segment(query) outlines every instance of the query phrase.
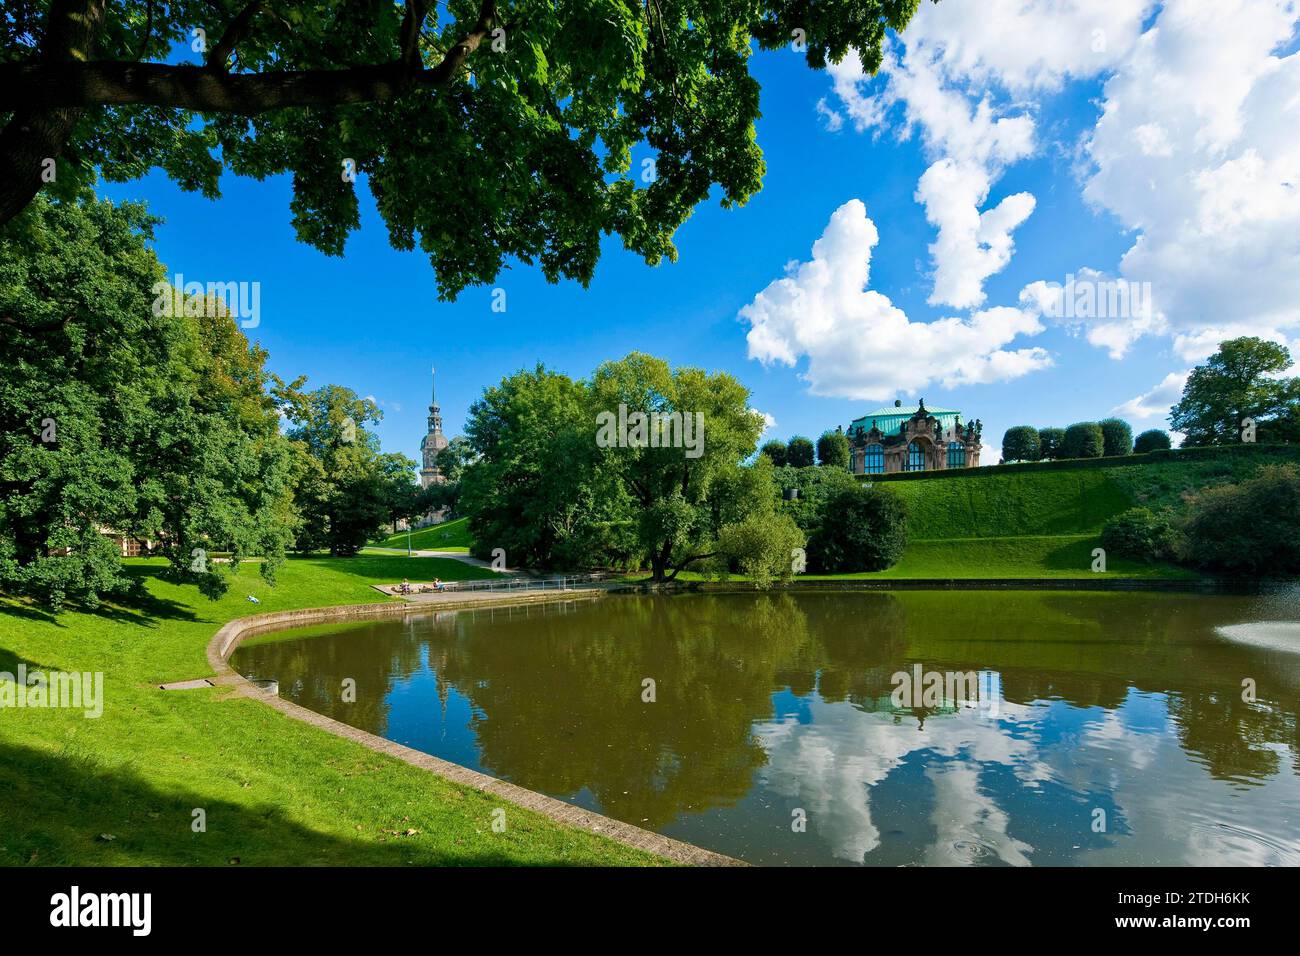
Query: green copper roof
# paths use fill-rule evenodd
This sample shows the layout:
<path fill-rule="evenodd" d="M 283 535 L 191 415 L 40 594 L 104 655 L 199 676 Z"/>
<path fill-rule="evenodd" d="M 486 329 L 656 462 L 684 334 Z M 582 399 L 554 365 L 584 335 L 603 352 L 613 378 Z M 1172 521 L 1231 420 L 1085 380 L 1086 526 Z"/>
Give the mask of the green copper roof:
<path fill-rule="evenodd" d="M 866 431 L 870 429 L 873 421 L 881 432 L 885 434 L 896 433 L 904 421 L 910 419 L 919 409 L 918 405 L 880 408 L 854 420 L 849 427 L 850 432 L 860 429 Z M 939 420 L 942 426 L 946 427 L 956 424 L 960 416 L 960 411 L 952 409 L 926 406 L 926 412 Z"/>
<path fill-rule="evenodd" d="M 866 414 L 855 421 L 861 421 L 866 419 L 900 415 L 904 417 L 912 417 L 919 409 L 919 405 L 904 406 L 898 407 L 891 406 L 880 408 Z M 960 414 L 959 410 L 926 406 L 926 412 L 937 417 L 944 414 Z"/>

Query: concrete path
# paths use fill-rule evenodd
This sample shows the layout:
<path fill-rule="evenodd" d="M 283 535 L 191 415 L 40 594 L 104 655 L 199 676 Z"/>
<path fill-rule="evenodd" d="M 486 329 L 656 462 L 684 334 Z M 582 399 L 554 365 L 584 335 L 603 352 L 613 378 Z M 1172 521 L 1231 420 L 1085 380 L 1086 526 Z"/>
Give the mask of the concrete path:
<path fill-rule="evenodd" d="M 423 558 L 432 557 L 456 560 L 474 566 L 490 570 L 494 570 L 489 562 L 475 558 L 464 552 L 414 549 L 410 552 L 410 556 Z M 400 555 L 405 556 L 409 552 L 405 549 L 370 547 L 367 550 L 388 554 Z M 505 574 L 513 574 L 518 573 L 515 569 L 507 569 L 498 572 Z"/>

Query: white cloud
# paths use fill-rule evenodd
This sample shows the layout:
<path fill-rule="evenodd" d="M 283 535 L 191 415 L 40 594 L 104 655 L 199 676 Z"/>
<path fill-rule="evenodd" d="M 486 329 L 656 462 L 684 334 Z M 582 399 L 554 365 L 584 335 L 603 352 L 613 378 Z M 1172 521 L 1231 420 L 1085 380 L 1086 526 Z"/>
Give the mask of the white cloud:
<path fill-rule="evenodd" d="M 1300 53 L 1279 58 L 1275 52 L 1293 39 L 1300 11 L 1293 0 L 1167 0 L 1157 19 L 1105 84 L 1101 117 L 1083 145 L 1091 166 L 1084 188 L 1085 198 L 1112 213 L 1138 236 L 1119 264 L 1123 276 L 1152 283 L 1181 355 L 1200 358 L 1214 349 L 1208 340 L 1214 328 L 1235 327 L 1243 334 L 1281 335 L 1280 330 L 1300 324 Z"/>
<path fill-rule="evenodd" d="M 1013 252 L 1012 232 L 1034 211 L 1035 198 L 1025 191 L 1005 198 L 995 207 L 981 211 L 992 188 L 1005 166 L 1032 153 L 1034 146 L 1034 122 L 1028 114 L 1002 116 L 987 96 L 977 101 L 946 85 L 939 61 L 926 46 L 909 45 L 901 59 L 894 50 L 887 55 L 883 69 L 888 82 L 877 95 L 866 92 L 872 81 L 862 75 L 860 62 L 851 56 L 831 68 L 835 92 L 858 130 L 884 125 L 889 108 L 900 103 L 904 111 L 903 139 L 919 128 L 928 153 L 935 159 L 919 181 L 915 196 L 939 234 L 930 249 L 935 271 L 931 303 L 970 308 L 984 303 L 983 281 L 1005 267 Z"/>
<path fill-rule="evenodd" d="M 977 85 L 998 85 L 1016 92 L 1057 89 L 1068 78 L 1090 77 L 1108 70 L 1124 58 L 1138 39 L 1142 24 L 1155 4 L 1153 0 L 945 0 L 937 5 L 923 3 L 903 35 L 909 45 L 934 49 L 939 66 L 951 81 Z"/>
<path fill-rule="evenodd" d="M 1121 359 L 1133 344 L 1145 335 L 1163 332 L 1167 326 L 1164 316 L 1154 301 L 1151 284 L 1111 277 L 1102 272 L 1085 267 L 1066 277 L 1063 283 L 1038 280 L 1024 287 L 1018 296 L 1022 306 L 1065 327 L 1073 334 L 1083 333 L 1090 344 L 1107 349 L 1112 359 Z"/>
<path fill-rule="evenodd" d="M 938 233 L 931 247 L 935 284 L 930 301 L 965 308 L 983 303 L 985 279 L 1006 267 L 1014 251 L 1012 235 L 1033 209 L 1034 196 L 1022 192 L 983 208 L 1006 167 L 1035 153 L 1043 145 L 1034 121 L 1044 96 L 1079 78 L 1106 77 L 1097 121 L 1079 145 L 1085 198 L 1133 233 L 1132 245 L 1110 272 L 1121 279 L 1151 283 L 1159 310 L 1142 320 L 1107 321 L 1104 317 L 1070 324 L 1090 342 L 1120 359 L 1145 335 L 1172 335 L 1176 352 L 1191 361 L 1209 354 L 1227 332 L 1286 341 L 1300 330 L 1300 53 L 1293 50 L 1300 10 L 1294 0 L 1012 0 L 948 0 L 938 5 L 924 4 L 885 58 L 879 79 L 865 79 L 853 57 L 832 68 L 833 90 L 846 118 L 859 130 L 884 129 L 895 107 L 902 108 L 901 138 L 919 130 L 932 161 L 915 194 Z"/>
<path fill-rule="evenodd" d="M 983 284 L 988 277 L 1004 268 L 1010 260 L 1014 247 L 1011 234 L 1033 211 L 1036 201 L 1031 194 L 1022 192 L 1005 198 L 993 208 L 980 212 L 991 185 L 989 172 L 979 166 L 945 159 L 932 165 L 921 178 L 915 196 L 925 207 L 927 219 L 939 229 L 936 241 L 929 247 L 935 267 L 933 292 L 927 300 L 932 304 L 946 304 L 963 309 L 982 304 L 985 299 Z"/>
<path fill-rule="evenodd" d="M 777 423 L 775 418 L 771 414 L 752 407 L 749 411 L 763 419 L 763 428 L 760 437 L 769 433 L 776 427 Z"/>
<path fill-rule="evenodd" d="M 1189 374 L 1189 370 L 1178 372 L 1171 372 L 1158 384 L 1150 390 L 1114 407 L 1110 414 L 1121 417 L 1138 426 L 1164 424 L 1171 408 L 1180 400 L 1184 386 Z"/>
<path fill-rule="evenodd" d="M 964 319 L 953 317 L 926 323 L 913 322 L 884 295 L 868 288 L 871 252 L 879 237 L 863 203 L 855 198 L 836 210 L 822 236 L 814 244 L 810 261 L 787 267 L 787 276 L 773 281 L 739 312 L 751 327 L 747 337 L 750 358 L 793 366 L 806 356 L 808 363 L 806 377 L 814 394 L 881 401 L 901 393 L 910 394 L 935 381 L 947 387 L 1010 380 L 1051 365 L 1050 355 L 1042 348 L 1004 349 L 1018 337 L 1037 334 L 1044 328 L 1032 310 L 1003 307 L 981 310 Z"/>
<path fill-rule="evenodd" d="M 1238 337 L 1253 336 L 1288 347 L 1293 357 L 1300 358 L 1300 338 L 1289 340 L 1286 333 L 1278 329 L 1250 323 L 1235 323 L 1237 324 L 1211 326 L 1191 332 L 1177 334 L 1174 338 L 1174 350 L 1183 359 L 1194 362 L 1204 360 L 1217 351 L 1220 343 Z"/>

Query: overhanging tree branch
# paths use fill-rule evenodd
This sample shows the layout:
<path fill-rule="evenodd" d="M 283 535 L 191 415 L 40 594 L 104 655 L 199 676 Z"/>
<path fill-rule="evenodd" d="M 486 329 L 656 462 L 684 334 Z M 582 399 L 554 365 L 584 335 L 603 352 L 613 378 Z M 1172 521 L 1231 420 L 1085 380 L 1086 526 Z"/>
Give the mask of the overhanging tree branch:
<path fill-rule="evenodd" d="M 263 5 L 262 0 L 252 0 L 235 16 L 218 41 L 209 51 L 206 60 L 207 68 L 223 71 L 227 71 L 229 57 L 239 42 L 248 35 L 253 20 L 260 11 Z"/>
<path fill-rule="evenodd" d="M 489 34 L 496 16 L 495 0 L 484 0 L 477 21 L 463 39 L 450 48 L 440 63 L 427 69 L 418 67 L 418 22 L 408 6 L 408 18 L 415 26 L 403 30 L 403 43 L 411 43 L 416 66 L 405 54 L 398 60 L 337 70 L 314 70 L 232 74 L 205 67 L 112 61 L 52 64 L 47 62 L 0 64 L 0 112 L 19 108 L 56 109 L 106 105 L 115 106 L 137 104 L 209 112 L 252 114 L 288 107 L 314 107 L 390 101 L 415 88 L 444 87 L 457 77 L 469 57 Z M 214 52 L 228 39 L 224 35 Z"/>

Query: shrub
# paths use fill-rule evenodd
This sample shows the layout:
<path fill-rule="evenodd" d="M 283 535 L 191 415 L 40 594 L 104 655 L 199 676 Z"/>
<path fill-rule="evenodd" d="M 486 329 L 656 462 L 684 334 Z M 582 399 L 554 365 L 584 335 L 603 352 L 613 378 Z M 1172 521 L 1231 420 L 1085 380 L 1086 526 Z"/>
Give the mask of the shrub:
<path fill-rule="evenodd" d="M 774 470 L 773 475 L 777 506 L 777 510 L 790 516 L 801 530 L 810 535 L 817 528 L 826 509 L 827 499 L 842 491 L 857 487 L 859 483 L 848 471 L 832 468 L 800 468 L 783 467 Z M 790 490 L 797 491 L 797 496 L 792 499 L 788 497 Z"/>
<path fill-rule="evenodd" d="M 725 525 L 720 529 L 716 544 L 716 556 L 704 566 L 706 575 L 725 581 L 734 572 L 746 576 L 757 589 L 767 589 L 775 582 L 787 582 L 793 577 L 795 552 L 805 546 L 805 536 L 788 515 L 770 512 L 752 514 L 737 522 Z"/>
<path fill-rule="evenodd" d="M 777 467 L 787 465 L 788 457 L 788 451 L 786 443 L 776 438 L 765 443 L 760 450 L 760 454 L 768 456 Z"/>
<path fill-rule="evenodd" d="M 795 436 L 790 439 L 787 448 L 787 465 L 798 468 L 809 467 L 814 464 L 814 446 L 811 440 L 802 436 Z"/>
<path fill-rule="evenodd" d="M 1060 458 L 1065 436 L 1065 429 L 1050 427 L 1039 430 L 1040 460 L 1054 460 Z"/>
<path fill-rule="evenodd" d="M 1099 422 L 1103 438 L 1103 455 L 1109 457 L 1127 455 L 1133 452 L 1133 436 L 1131 427 L 1126 421 L 1115 418 L 1110 418 Z"/>
<path fill-rule="evenodd" d="M 809 540 L 808 555 L 810 567 L 820 572 L 835 573 L 884 570 L 897 562 L 907 545 L 906 506 L 900 497 L 882 489 L 858 485 L 838 492 L 826 499 L 817 530 Z"/>
<path fill-rule="evenodd" d="M 1189 500 L 1182 528 L 1185 537 L 1181 556 L 1188 563 L 1201 568 L 1234 574 L 1272 578 L 1300 576 L 1300 471 L 1294 464 L 1261 467 L 1256 476 L 1243 482 L 1204 489 Z"/>
<path fill-rule="evenodd" d="M 1149 562 L 1172 559 L 1175 549 L 1175 531 L 1166 513 L 1156 514 L 1145 508 L 1137 507 L 1123 512 L 1108 521 L 1102 529 L 1101 544 L 1108 554 L 1115 554 Z"/>
<path fill-rule="evenodd" d="M 1165 431 L 1158 429 L 1151 429 L 1140 434 L 1135 441 L 1134 450 L 1138 453 L 1147 453 L 1159 450 L 1169 450 L 1172 446 L 1171 439 Z"/>
<path fill-rule="evenodd" d="M 848 438 L 842 431 L 827 431 L 820 436 L 816 447 L 818 462 L 821 466 L 827 466 L 847 469 L 849 467 L 850 449 Z"/>
<path fill-rule="evenodd" d="M 1005 432 L 1002 444 L 1002 462 L 1023 461 L 1037 461 L 1041 457 L 1040 450 L 1040 440 L 1038 431 L 1031 426 L 1023 425 L 1010 428 Z"/>
<path fill-rule="evenodd" d="M 1104 440 L 1102 430 L 1099 424 L 1094 422 L 1082 422 L 1073 424 L 1066 429 L 1059 457 L 1071 459 L 1093 458 L 1102 457 L 1104 449 Z"/>

